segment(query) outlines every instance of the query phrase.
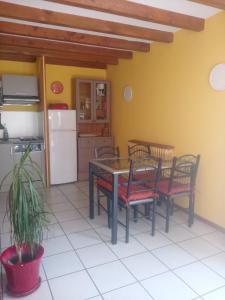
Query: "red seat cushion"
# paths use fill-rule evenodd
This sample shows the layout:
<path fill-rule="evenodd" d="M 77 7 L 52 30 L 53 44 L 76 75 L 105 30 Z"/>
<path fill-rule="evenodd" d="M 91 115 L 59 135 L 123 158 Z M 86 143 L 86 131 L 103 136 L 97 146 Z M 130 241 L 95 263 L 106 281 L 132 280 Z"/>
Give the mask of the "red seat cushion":
<path fill-rule="evenodd" d="M 173 182 L 172 187 L 170 191 L 168 191 L 169 184 L 169 180 L 167 179 L 163 180 L 161 180 L 158 184 L 157 190 L 158 192 L 169 196 L 174 195 L 181 193 L 186 193 L 191 191 L 190 185 L 188 184 L 179 183 Z"/>
<path fill-rule="evenodd" d="M 127 204 L 129 203 L 127 202 L 141 200 L 152 198 L 156 198 L 159 196 L 152 190 L 140 190 L 140 186 L 134 185 L 132 185 L 131 192 L 129 196 L 127 196 L 127 186 L 120 186 L 118 190 L 118 197 Z"/>
<path fill-rule="evenodd" d="M 112 192 L 112 185 L 109 181 L 102 179 L 97 179 L 97 185 L 111 192 Z"/>
<path fill-rule="evenodd" d="M 97 185 L 98 185 L 109 191 L 112 191 L 112 177 L 111 175 L 107 175 L 104 180 L 101 178 L 97 179 Z M 127 177 L 123 176 L 119 176 L 118 178 L 118 182 L 119 184 L 126 183 L 128 181 Z"/>

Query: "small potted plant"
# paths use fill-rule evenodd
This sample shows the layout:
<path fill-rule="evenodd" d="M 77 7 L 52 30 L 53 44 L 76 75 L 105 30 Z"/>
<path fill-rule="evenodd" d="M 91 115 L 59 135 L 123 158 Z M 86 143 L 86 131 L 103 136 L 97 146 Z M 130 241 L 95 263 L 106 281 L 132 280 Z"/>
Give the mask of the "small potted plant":
<path fill-rule="evenodd" d="M 7 213 L 11 226 L 12 238 L 14 245 L 4 250 L 1 256 L 1 261 L 6 272 L 7 282 L 7 288 L 9 293 L 14 296 L 23 296 L 31 293 L 40 286 L 39 270 L 41 257 L 43 256 L 44 250 L 41 244 L 43 237 L 43 233 L 44 229 L 47 224 L 47 213 L 44 208 L 44 204 L 38 191 L 35 186 L 34 177 L 40 179 L 44 187 L 44 182 L 38 165 L 30 159 L 31 146 L 28 145 L 21 157 L 19 163 L 14 166 L 13 170 L 2 179 L 0 186 L 0 191 L 6 178 L 10 176 L 11 183 L 8 196 Z"/>

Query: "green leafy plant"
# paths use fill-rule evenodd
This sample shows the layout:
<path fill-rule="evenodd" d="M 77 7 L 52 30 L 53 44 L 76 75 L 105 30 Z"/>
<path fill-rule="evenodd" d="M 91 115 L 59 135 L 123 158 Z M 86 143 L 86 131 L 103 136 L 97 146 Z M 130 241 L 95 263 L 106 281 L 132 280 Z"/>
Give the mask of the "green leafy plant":
<path fill-rule="evenodd" d="M 35 178 L 42 182 L 43 187 L 46 187 L 38 165 L 33 161 L 29 155 L 32 149 L 30 145 L 28 145 L 21 157 L 19 163 L 15 164 L 13 170 L 6 175 L 2 180 L 0 186 L 0 191 L 5 180 L 10 176 L 11 180 L 10 191 L 9 189 L 8 206 L 7 211 L 12 229 L 12 236 L 17 252 L 16 262 L 21 263 L 27 260 L 27 248 L 29 251 L 29 259 L 32 259 L 37 255 L 38 247 L 41 243 L 43 239 L 43 231 L 48 222 L 47 217 L 47 213 L 45 210 L 43 201 L 39 192 L 35 186 Z"/>

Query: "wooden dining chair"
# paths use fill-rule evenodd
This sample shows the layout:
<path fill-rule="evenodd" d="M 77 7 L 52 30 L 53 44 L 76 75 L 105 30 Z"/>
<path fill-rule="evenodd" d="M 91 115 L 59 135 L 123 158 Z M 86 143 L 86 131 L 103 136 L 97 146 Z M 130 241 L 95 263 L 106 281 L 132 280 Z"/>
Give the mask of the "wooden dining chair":
<path fill-rule="evenodd" d="M 200 155 L 187 154 L 179 157 L 174 157 L 173 159 L 171 168 L 162 170 L 162 174 L 158 186 L 158 191 L 160 198 L 166 202 L 166 216 L 165 214 L 166 222 L 165 231 L 168 232 L 169 230 L 169 223 L 171 212 L 173 209 L 174 203 L 174 199 L 184 197 L 188 197 L 189 201 L 188 212 L 188 224 L 189 228 L 194 222 L 194 208 L 195 200 L 196 180 L 199 163 L 200 159 Z"/>
<path fill-rule="evenodd" d="M 126 242 L 129 242 L 129 232 L 130 210 L 131 207 L 135 207 L 136 212 L 139 205 L 146 204 L 150 204 L 149 214 L 149 218 L 152 222 L 152 236 L 155 232 L 155 208 L 158 197 L 157 191 L 157 187 L 161 170 L 161 159 L 149 156 L 150 157 L 146 157 L 130 161 L 130 168 L 129 175 L 127 181 L 119 184 L 118 189 L 118 202 L 120 206 L 126 209 L 126 214 L 125 223 L 118 222 L 125 227 L 126 231 Z M 112 184 L 108 182 L 103 179 L 98 180 L 98 184 L 103 191 L 105 191 L 108 197 L 112 199 Z M 111 208 L 108 212 L 111 213 Z"/>

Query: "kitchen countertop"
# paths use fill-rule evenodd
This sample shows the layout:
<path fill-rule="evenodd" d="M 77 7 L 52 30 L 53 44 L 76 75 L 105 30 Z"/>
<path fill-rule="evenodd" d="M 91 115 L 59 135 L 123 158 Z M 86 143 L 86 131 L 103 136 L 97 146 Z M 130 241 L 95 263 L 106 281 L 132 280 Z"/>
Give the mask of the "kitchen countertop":
<path fill-rule="evenodd" d="M 28 141 L 20 140 L 20 138 L 11 138 L 7 140 L 0 139 L 0 144 L 22 144 L 37 143 L 42 143 L 44 142 L 43 138 L 41 138 L 37 140 Z"/>

